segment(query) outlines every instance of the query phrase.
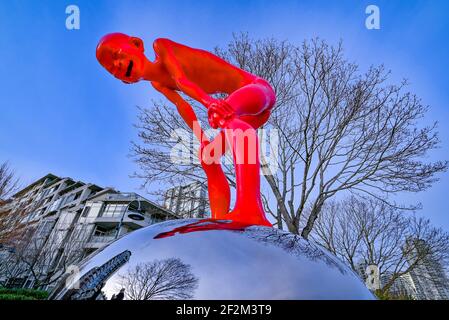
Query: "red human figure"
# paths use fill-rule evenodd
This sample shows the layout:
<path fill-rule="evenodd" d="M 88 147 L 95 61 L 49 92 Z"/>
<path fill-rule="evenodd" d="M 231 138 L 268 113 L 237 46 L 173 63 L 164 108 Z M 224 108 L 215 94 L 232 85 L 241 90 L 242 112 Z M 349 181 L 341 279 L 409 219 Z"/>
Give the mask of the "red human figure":
<path fill-rule="evenodd" d="M 144 56 L 144 45 L 141 39 L 120 33 L 112 33 L 103 37 L 97 46 L 96 55 L 101 65 L 113 75 L 126 83 L 133 83 L 143 80 L 150 81 L 154 88 L 161 93 L 176 106 L 180 114 L 186 123 L 194 132 L 201 144 L 199 155 L 201 164 L 207 176 L 210 205 L 213 219 L 226 219 L 247 224 L 271 226 L 264 213 L 260 192 L 260 167 L 258 149 L 257 129 L 267 121 L 275 101 L 275 93 L 267 81 L 238 68 L 218 57 L 204 50 L 196 49 L 165 39 L 156 39 L 153 44 L 155 59 L 152 63 Z M 222 128 L 221 132 L 213 141 L 209 141 L 200 128 L 195 128 L 197 118 L 191 106 L 177 93 L 182 92 L 206 107 L 208 111 L 208 120 L 213 128 Z M 230 199 L 230 188 L 219 159 L 226 151 L 227 146 L 231 149 L 236 172 L 236 202 L 233 211 L 229 213 Z M 225 100 L 215 99 L 210 94 L 223 93 L 228 95 Z"/>

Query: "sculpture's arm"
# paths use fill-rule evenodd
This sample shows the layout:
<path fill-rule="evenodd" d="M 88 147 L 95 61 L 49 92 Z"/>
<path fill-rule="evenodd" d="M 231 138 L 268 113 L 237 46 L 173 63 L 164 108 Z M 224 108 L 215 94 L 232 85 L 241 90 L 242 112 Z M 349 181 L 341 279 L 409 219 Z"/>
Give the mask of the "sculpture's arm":
<path fill-rule="evenodd" d="M 152 86 L 158 91 L 163 94 L 166 98 L 176 106 L 179 113 L 189 127 L 196 133 L 194 129 L 194 123 L 198 121 L 195 113 L 193 109 L 190 104 L 185 101 L 177 92 L 159 84 L 156 82 L 152 82 Z M 197 138 L 201 141 L 201 137 Z"/>
<path fill-rule="evenodd" d="M 197 85 L 188 79 L 185 75 L 182 68 L 173 52 L 172 46 L 170 40 L 162 39 L 158 39 L 155 48 L 158 52 L 157 52 L 162 58 L 166 67 L 175 81 L 179 90 L 183 92 L 193 99 L 201 103 L 207 108 L 209 108 L 210 104 L 217 100 L 213 98 Z"/>

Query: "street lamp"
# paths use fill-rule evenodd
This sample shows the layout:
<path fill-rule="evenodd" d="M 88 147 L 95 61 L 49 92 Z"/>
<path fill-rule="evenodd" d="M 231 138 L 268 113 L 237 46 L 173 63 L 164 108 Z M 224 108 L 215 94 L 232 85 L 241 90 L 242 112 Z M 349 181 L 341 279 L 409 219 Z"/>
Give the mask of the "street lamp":
<path fill-rule="evenodd" d="M 122 215 L 119 223 L 117 227 L 117 231 L 115 237 L 115 239 L 117 239 L 119 235 L 121 227 L 122 227 L 124 218 L 129 209 L 130 205 L 134 202 L 137 202 L 138 204 L 137 212 L 141 212 L 141 201 L 137 196 L 137 198 L 129 202 L 126 207 Z"/>

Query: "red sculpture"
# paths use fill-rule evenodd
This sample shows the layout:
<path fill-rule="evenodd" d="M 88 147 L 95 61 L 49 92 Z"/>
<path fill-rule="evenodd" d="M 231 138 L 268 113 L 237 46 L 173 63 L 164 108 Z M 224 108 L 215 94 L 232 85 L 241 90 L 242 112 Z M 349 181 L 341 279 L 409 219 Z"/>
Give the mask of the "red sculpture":
<path fill-rule="evenodd" d="M 154 40 L 155 61 L 151 62 L 145 57 L 143 40 L 120 33 L 113 33 L 105 36 L 100 40 L 96 52 L 97 59 L 105 69 L 117 78 L 127 83 L 133 83 L 143 80 L 150 81 L 153 87 L 160 92 L 175 105 L 185 122 L 194 132 L 201 144 L 199 158 L 207 177 L 210 206 L 213 219 L 224 219 L 245 224 L 272 226 L 266 218 L 261 201 L 260 188 L 260 170 L 257 129 L 267 121 L 275 101 L 275 93 L 267 81 L 238 68 L 218 57 L 204 50 L 196 49 L 165 39 Z M 214 128 L 221 128 L 220 134 L 212 141 L 208 140 L 200 128 L 198 131 L 197 118 L 192 108 L 177 92 L 180 91 L 207 107 L 209 124 Z M 226 151 L 229 147 L 232 153 L 236 172 L 236 201 L 234 209 L 229 214 L 230 198 L 230 186 L 221 166 L 220 158 Z M 228 94 L 227 98 L 223 100 L 211 97 L 215 92 Z"/>

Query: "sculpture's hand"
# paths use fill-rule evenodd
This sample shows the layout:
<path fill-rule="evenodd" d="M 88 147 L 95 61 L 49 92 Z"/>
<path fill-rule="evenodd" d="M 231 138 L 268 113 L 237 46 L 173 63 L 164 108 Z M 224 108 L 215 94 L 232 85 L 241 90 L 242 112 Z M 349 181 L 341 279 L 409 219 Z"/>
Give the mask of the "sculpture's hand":
<path fill-rule="evenodd" d="M 216 129 L 217 128 L 224 128 L 227 122 L 234 117 L 235 113 L 233 109 L 226 101 L 222 100 L 217 100 L 210 104 L 208 110 L 208 119 L 210 124 L 212 128 Z"/>

